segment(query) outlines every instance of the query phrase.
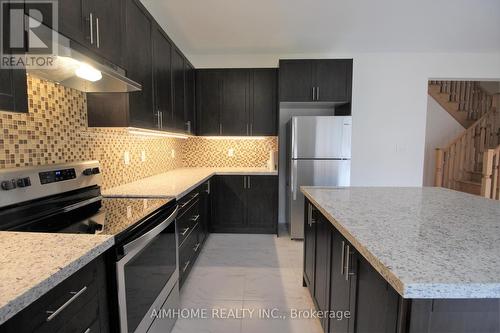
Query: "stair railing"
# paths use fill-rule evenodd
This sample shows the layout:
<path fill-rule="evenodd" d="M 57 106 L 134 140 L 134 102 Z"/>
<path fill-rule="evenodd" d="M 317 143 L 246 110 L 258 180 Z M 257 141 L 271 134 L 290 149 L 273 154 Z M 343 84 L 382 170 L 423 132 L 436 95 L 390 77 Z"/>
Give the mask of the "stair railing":
<path fill-rule="evenodd" d="M 474 120 L 481 118 L 484 115 L 492 108 L 493 102 L 493 97 L 482 89 L 478 81 L 438 81 L 434 80 L 429 82 L 432 85 L 438 85 L 441 93 L 449 94 L 449 102 L 453 102 L 458 103 L 458 111 L 467 112 L 467 119 Z"/>
<path fill-rule="evenodd" d="M 481 185 L 481 195 L 487 198 L 496 200 L 500 200 L 500 182 L 499 178 L 500 176 L 499 172 L 500 158 L 500 145 L 494 149 L 489 149 L 484 153 L 483 164 L 483 175 Z"/>
<path fill-rule="evenodd" d="M 480 173 L 482 171 L 478 167 L 483 161 L 483 154 L 491 147 L 495 147 L 500 143 L 499 122 L 496 107 L 492 107 L 489 112 L 485 114 L 459 136 L 444 148 L 440 148 L 436 149 L 435 186 L 459 190 L 459 186 L 458 181 L 467 179 L 467 175 L 476 172 Z"/>

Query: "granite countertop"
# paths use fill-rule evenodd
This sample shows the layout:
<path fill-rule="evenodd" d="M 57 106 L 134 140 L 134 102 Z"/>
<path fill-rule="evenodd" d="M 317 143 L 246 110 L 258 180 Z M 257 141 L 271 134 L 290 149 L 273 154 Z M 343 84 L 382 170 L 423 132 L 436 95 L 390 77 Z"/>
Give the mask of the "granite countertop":
<path fill-rule="evenodd" d="M 500 298 L 500 202 L 464 193 L 441 188 L 382 188 L 378 187 L 366 188 L 357 187 L 347 188 L 301 187 L 302 192 L 394 288 L 403 298 Z"/>
<path fill-rule="evenodd" d="M 271 171 L 266 168 L 180 168 L 119 186 L 103 191 L 103 197 L 135 197 L 174 198 L 179 199 L 210 178 L 215 175 L 278 175 L 277 171 Z"/>
<path fill-rule="evenodd" d="M 0 232 L 0 325 L 53 288 L 65 279 L 113 246 L 114 242 L 113 236 L 72 234 L 57 234 L 14 232 Z"/>

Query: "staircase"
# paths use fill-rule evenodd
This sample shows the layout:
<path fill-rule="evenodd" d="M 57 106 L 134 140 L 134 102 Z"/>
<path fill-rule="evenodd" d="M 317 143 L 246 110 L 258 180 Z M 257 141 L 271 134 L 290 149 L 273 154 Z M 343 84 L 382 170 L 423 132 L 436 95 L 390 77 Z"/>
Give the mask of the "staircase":
<path fill-rule="evenodd" d="M 465 128 L 464 132 L 444 148 L 436 149 L 436 162 L 435 185 L 500 200 L 499 185 L 500 131 L 500 115 L 498 111 L 500 96 L 496 97 L 488 94 L 480 87 L 478 82 L 470 81 L 429 81 L 429 94 Z"/>

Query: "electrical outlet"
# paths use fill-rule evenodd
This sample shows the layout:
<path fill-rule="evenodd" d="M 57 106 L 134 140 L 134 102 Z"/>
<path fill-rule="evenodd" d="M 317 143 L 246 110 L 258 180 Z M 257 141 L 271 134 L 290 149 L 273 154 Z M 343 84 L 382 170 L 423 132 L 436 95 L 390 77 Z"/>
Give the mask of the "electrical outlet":
<path fill-rule="evenodd" d="M 146 160 L 146 153 L 145 151 L 141 151 L 141 162 L 145 162 Z"/>
<path fill-rule="evenodd" d="M 233 148 L 229 148 L 228 151 L 228 155 L 229 157 L 233 157 L 234 155 L 234 149 Z"/>
<path fill-rule="evenodd" d="M 175 158 L 176 154 L 175 150 L 173 148 L 171 151 L 171 158 Z"/>
<path fill-rule="evenodd" d="M 125 165 L 129 165 L 130 163 L 130 153 L 127 151 L 125 151 L 124 154 L 124 163 Z"/>

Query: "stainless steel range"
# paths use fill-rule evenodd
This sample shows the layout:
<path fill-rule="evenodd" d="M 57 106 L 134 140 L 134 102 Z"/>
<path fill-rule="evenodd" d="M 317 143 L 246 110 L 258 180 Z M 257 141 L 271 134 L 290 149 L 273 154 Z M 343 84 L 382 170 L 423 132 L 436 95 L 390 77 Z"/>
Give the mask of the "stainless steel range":
<path fill-rule="evenodd" d="M 176 199 L 101 198 L 101 169 L 97 161 L 75 163 L 0 170 L 0 230 L 15 231 L 63 233 L 114 234 L 116 245 L 112 256 L 115 263 L 116 283 L 109 287 L 117 297 L 109 302 L 116 304 L 118 309 L 112 322 L 119 322 L 119 332 L 169 332 L 175 323 L 175 319 L 154 320 L 151 312 L 178 308 L 179 298 L 178 279 L 179 275 L 176 224 L 177 209 Z"/>

